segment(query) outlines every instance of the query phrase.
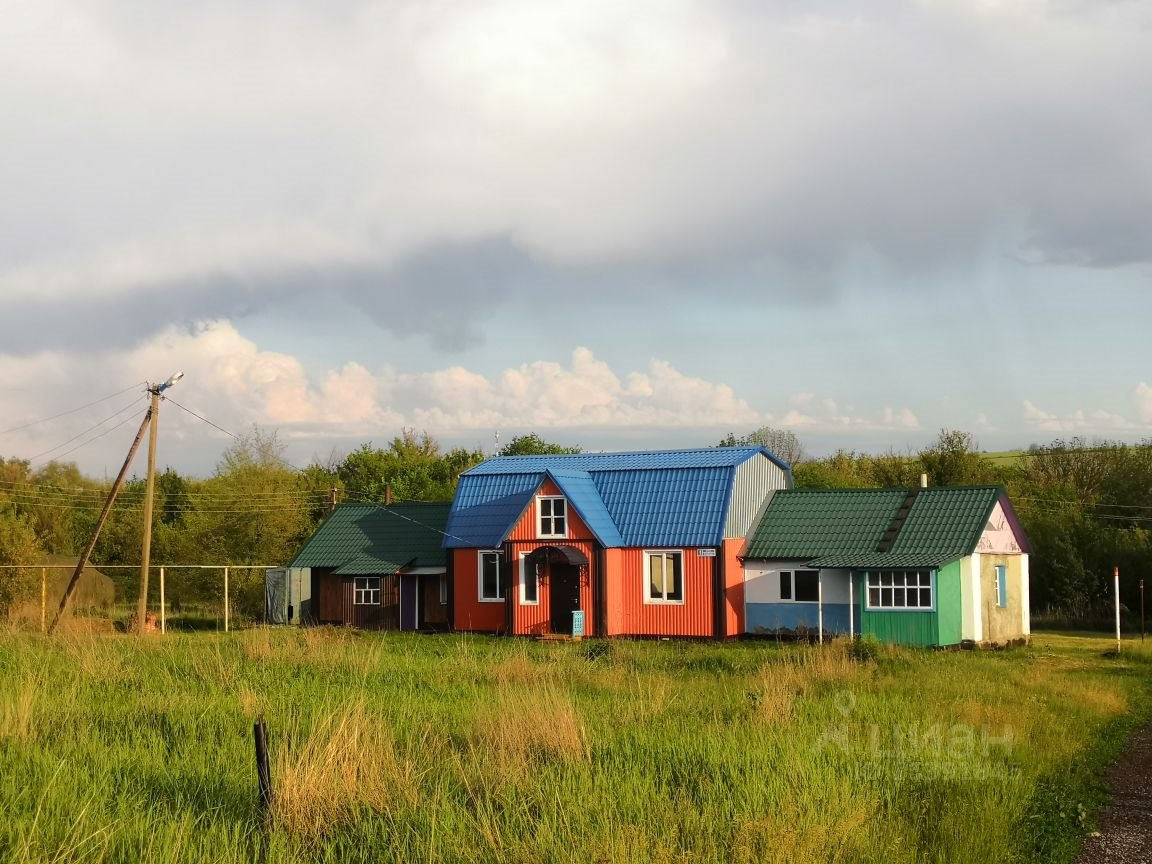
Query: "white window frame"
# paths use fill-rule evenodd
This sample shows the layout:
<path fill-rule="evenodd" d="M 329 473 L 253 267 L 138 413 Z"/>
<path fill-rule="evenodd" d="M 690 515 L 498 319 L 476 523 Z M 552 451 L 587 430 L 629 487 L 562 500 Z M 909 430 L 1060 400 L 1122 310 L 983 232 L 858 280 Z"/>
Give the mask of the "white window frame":
<path fill-rule="evenodd" d="M 686 601 L 686 581 L 684 567 L 685 556 L 683 549 L 656 549 L 643 551 L 644 558 L 643 575 L 643 596 L 645 605 L 683 605 Z M 680 599 L 670 599 L 666 596 L 653 597 L 651 591 L 651 559 L 656 556 L 674 556 L 679 559 L 679 577 Z"/>
<path fill-rule="evenodd" d="M 540 601 L 540 587 L 539 578 L 535 571 L 535 567 L 529 568 L 526 563 L 527 558 L 530 553 L 521 553 L 519 564 L 519 601 L 522 606 L 538 606 Z M 535 599 L 527 599 L 527 589 L 530 579 L 535 588 Z"/>
<path fill-rule="evenodd" d="M 933 569 L 917 568 L 915 569 L 905 569 L 865 571 L 865 607 L 867 611 L 886 612 L 937 612 L 937 571 Z M 909 605 L 905 602 L 903 606 L 889 605 L 872 605 L 872 588 L 882 591 L 887 589 L 893 592 L 893 598 L 897 588 L 908 590 L 907 579 L 909 574 L 916 574 L 918 582 L 914 589 L 918 593 L 924 586 L 919 584 L 920 574 L 927 574 L 929 582 L 928 587 L 930 594 L 930 605 Z M 889 576 L 893 580 L 887 585 L 883 584 L 883 576 Z M 903 577 L 904 582 L 899 585 L 894 584 L 897 576 Z M 877 578 L 881 584 L 873 585 L 873 577 Z"/>
<path fill-rule="evenodd" d="M 478 572 L 477 595 L 479 603 L 504 603 L 505 595 L 503 590 L 504 584 L 502 577 L 502 563 L 500 550 L 478 550 L 477 555 Z M 484 591 L 484 566 L 485 556 L 495 556 L 497 571 L 497 597 L 486 597 Z"/>
<path fill-rule="evenodd" d="M 381 606 L 382 590 L 382 576 L 356 576 L 354 580 L 354 605 L 361 606 Z"/>
<path fill-rule="evenodd" d="M 786 598 L 779 596 L 779 602 L 784 603 L 798 603 L 805 604 L 810 603 L 815 604 L 819 602 L 820 569 L 806 568 L 801 567 L 788 570 L 784 570 L 778 571 L 781 578 L 787 575 L 789 579 L 790 587 L 790 597 Z M 795 576 L 797 572 L 813 573 L 816 575 L 817 593 L 817 598 L 810 600 L 796 600 L 796 583 Z M 779 593 L 780 581 L 778 578 L 777 583 L 777 589 Z"/>
<path fill-rule="evenodd" d="M 536 501 L 538 536 L 542 538 L 568 538 L 569 514 L 567 504 L 567 499 L 563 496 L 537 496 Z M 544 516 L 542 504 L 551 501 L 550 508 L 552 512 L 548 517 Z M 554 531 L 556 519 L 563 519 L 563 531 L 559 532 Z M 561 502 L 563 513 L 557 517 L 555 511 L 555 502 Z M 545 531 L 545 519 L 549 520 L 549 531 Z"/>

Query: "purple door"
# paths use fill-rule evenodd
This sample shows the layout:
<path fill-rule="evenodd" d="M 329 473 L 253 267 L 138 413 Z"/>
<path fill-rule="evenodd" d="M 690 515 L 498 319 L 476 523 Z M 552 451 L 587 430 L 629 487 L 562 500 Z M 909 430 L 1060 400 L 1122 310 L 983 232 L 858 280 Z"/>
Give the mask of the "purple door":
<path fill-rule="evenodd" d="M 418 611 L 419 577 L 415 575 L 402 575 L 399 577 L 400 583 L 400 630 L 405 631 L 414 631 L 418 629 Z"/>

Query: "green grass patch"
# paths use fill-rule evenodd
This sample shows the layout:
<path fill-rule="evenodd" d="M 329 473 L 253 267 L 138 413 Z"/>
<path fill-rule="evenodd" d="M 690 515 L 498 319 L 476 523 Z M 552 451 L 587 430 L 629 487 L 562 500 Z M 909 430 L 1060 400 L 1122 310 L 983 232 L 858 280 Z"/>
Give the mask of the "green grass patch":
<path fill-rule="evenodd" d="M 283 628 L 145 637 L 81 634 L 52 638 L 0 631 L 0 851 L 0 861 L 120 861 L 739 862 L 1049 862 L 1069 859 L 1100 800 L 1099 771 L 1147 711 L 1152 654 L 1135 643 L 1118 658 L 1106 659 L 1107 638 L 1039 635 L 1031 648 L 1002 652 L 928 652 L 871 644 L 858 648 L 749 642 L 725 645 L 627 641 L 542 644 L 506 639 Z M 258 713 L 268 720 L 276 805 L 267 818 L 258 807 L 251 727 Z"/>

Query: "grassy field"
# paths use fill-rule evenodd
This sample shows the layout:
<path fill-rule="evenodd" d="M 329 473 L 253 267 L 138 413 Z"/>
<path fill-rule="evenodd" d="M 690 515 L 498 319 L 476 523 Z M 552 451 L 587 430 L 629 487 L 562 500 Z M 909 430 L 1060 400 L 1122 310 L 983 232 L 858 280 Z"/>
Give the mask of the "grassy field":
<path fill-rule="evenodd" d="M 719 645 L 654 642 L 543 644 L 475 637 L 388 635 L 283 628 L 154 637 L 68 635 L 54 639 L 0 630 L 0 861 L 90 861 L 777 862 L 1051 862 L 1069 858 L 1098 798 L 1097 771 L 1150 709 L 1152 654 L 1135 643 L 1118 659 L 1105 657 L 1107 639 L 1041 635 L 1030 649 L 992 653 L 940 653 L 838 644 L 822 648 L 764 643 Z M 270 732 L 276 802 L 267 818 L 258 807 L 251 729 L 255 715 L 264 713 Z"/>

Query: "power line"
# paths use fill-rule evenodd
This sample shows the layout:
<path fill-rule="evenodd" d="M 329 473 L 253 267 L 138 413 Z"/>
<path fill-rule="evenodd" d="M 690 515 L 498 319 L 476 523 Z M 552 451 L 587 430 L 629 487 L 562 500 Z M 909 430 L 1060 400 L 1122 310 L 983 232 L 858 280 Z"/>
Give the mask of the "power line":
<path fill-rule="evenodd" d="M 22 430 L 27 428 L 72 414 L 114 398 L 139 386 L 147 382 L 138 382 L 108 396 L 103 397 L 73 409 L 68 410 L 52 416 L 31 421 L 21 425 L 2 430 L 0 430 L 0 435 Z"/>
<path fill-rule="evenodd" d="M 143 409 L 122 419 L 120 422 L 70 449 L 58 454 L 49 461 L 50 462 L 71 454 L 108 434 L 126 423 L 139 417 L 146 413 L 147 409 Z"/>
<path fill-rule="evenodd" d="M 142 397 L 139 397 L 132 402 L 126 405 L 108 417 L 107 417 L 61 443 L 55 446 L 33 456 L 28 459 L 29 463 L 33 462 L 48 454 L 60 449 L 101 427 L 104 424 L 114 419 L 124 412 L 137 405 Z M 115 426 L 102 433 L 106 434 L 116 428 Z M 117 425 L 122 425 L 126 420 Z M 74 450 L 80 448 L 72 448 Z"/>
<path fill-rule="evenodd" d="M 1027 501 L 1055 505 L 1070 505 L 1084 507 L 1096 507 L 1124 509 L 1152 510 L 1152 505 L 1116 504 L 1097 502 L 1084 502 L 1056 499 L 1050 499 L 1022 496 L 1012 496 L 1012 500 L 1017 501 Z"/>
<path fill-rule="evenodd" d="M 177 402 L 169 396 L 164 396 L 165 400 L 194 417 L 209 425 L 236 440 L 241 440 L 238 436 L 226 429 Z"/>

